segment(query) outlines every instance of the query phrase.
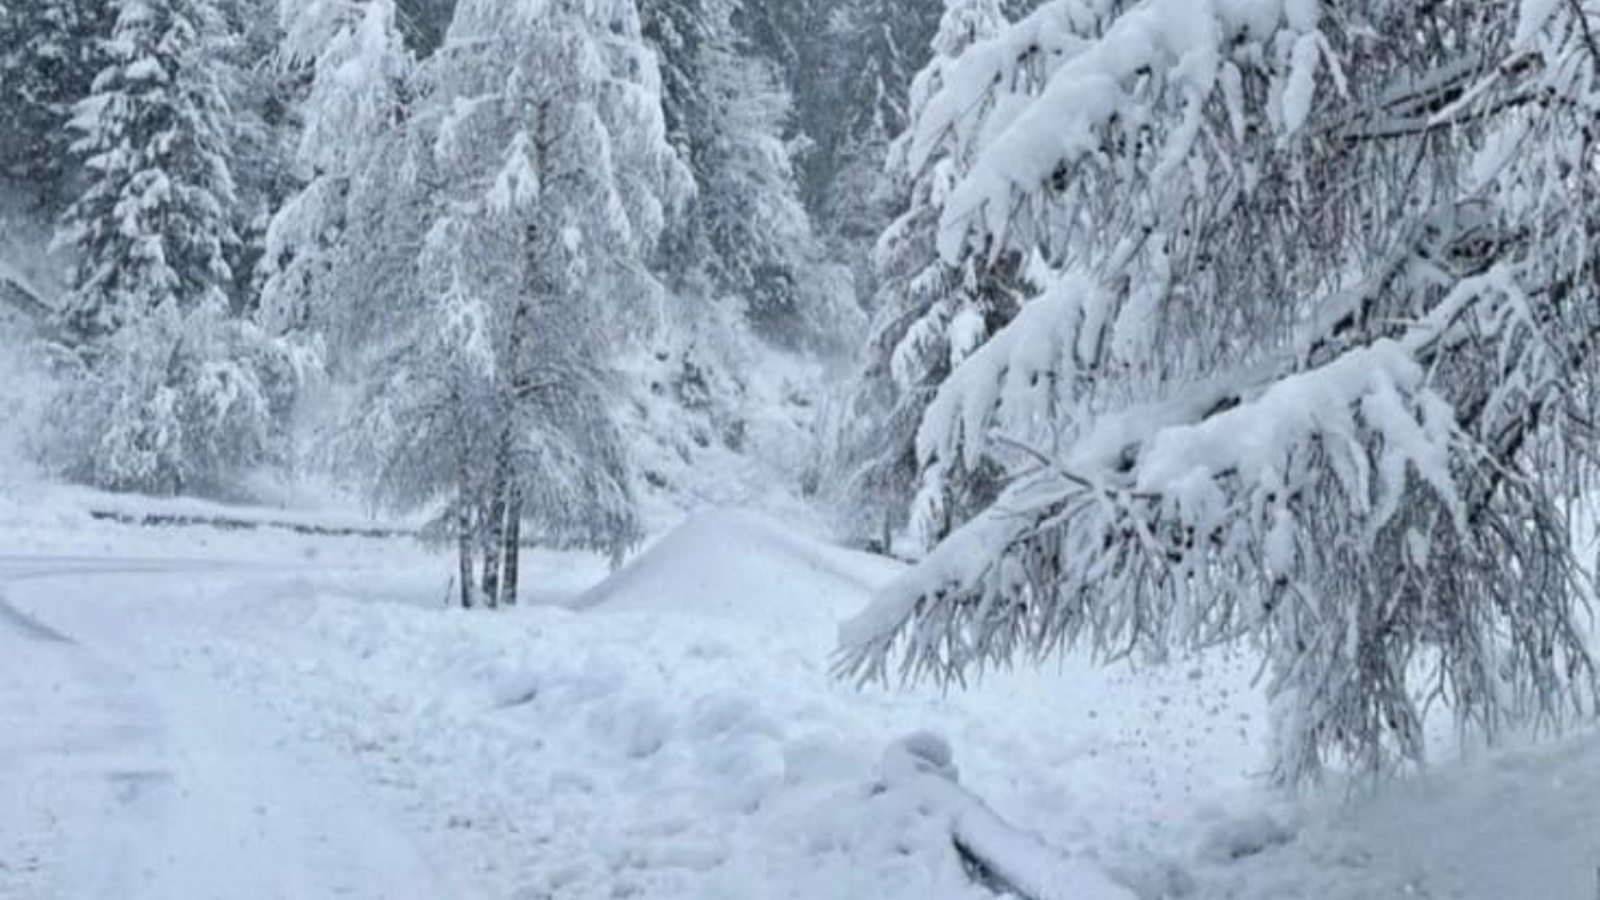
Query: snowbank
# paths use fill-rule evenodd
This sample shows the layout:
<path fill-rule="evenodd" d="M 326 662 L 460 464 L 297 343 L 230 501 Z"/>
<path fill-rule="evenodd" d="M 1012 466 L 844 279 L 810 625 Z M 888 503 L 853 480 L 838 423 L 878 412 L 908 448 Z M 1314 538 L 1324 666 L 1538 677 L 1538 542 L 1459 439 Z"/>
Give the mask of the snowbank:
<path fill-rule="evenodd" d="M 894 561 L 829 546 L 798 536 L 779 523 L 753 512 L 723 509 L 700 513 L 666 535 L 615 575 L 578 598 L 573 607 L 606 612 L 646 612 L 690 616 L 708 616 L 794 630 L 807 636 L 809 644 L 821 647 L 831 642 L 837 622 L 864 608 L 872 592 L 902 569 Z"/>

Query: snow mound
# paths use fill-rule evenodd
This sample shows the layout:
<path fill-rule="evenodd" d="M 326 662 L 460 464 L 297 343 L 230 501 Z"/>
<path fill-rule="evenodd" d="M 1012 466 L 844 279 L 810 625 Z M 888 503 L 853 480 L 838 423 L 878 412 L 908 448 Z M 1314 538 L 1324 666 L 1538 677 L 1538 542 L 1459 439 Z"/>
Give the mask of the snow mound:
<path fill-rule="evenodd" d="M 612 612 L 644 612 L 707 616 L 816 633 L 831 644 L 838 622 L 865 607 L 872 593 L 900 570 L 899 563 L 817 542 L 787 532 L 782 524 L 750 511 L 720 509 L 697 514 L 650 547 L 622 570 L 573 601 L 574 608 Z"/>

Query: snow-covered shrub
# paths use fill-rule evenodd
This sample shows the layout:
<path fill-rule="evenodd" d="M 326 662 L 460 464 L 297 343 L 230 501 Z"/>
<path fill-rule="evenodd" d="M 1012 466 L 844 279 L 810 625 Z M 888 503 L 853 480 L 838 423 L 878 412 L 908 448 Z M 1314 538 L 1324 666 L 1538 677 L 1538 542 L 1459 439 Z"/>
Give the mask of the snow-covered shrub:
<path fill-rule="evenodd" d="M 282 462 L 287 448 L 282 426 L 286 423 L 304 367 L 302 356 L 249 323 L 231 318 L 212 306 L 184 317 L 165 305 L 150 316 L 83 351 L 53 414 L 47 458 L 73 479 L 109 489 L 161 494 L 226 494 L 242 476 L 262 466 Z"/>
<path fill-rule="evenodd" d="M 18 329 L 12 329 L 4 318 L 0 316 L 0 491 L 11 483 L 29 480 L 42 468 L 38 464 L 44 448 L 40 444 L 40 434 L 60 390 L 56 374 L 51 370 L 49 350 Z"/>

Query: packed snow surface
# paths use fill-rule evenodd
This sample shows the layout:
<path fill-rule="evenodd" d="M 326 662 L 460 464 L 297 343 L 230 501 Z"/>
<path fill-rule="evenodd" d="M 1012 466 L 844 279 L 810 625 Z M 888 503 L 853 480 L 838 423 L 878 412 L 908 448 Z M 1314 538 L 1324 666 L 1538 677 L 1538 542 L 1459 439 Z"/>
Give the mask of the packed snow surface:
<path fill-rule="evenodd" d="M 1266 734 L 1251 658 L 1218 654 L 1149 668 L 1097 667 L 1075 659 L 1037 671 L 993 674 L 964 693 L 854 688 L 830 676 L 836 622 L 857 612 L 898 567 L 803 539 L 778 522 L 727 510 L 696 516 L 610 577 L 595 559 L 533 553 L 524 579 L 536 602 L 505 614 L 448 610 L 448 563 L 407 540 L 302 535 L 291 532 L 134 529 L 90 518 L 55 492 L 0 492 L 0 549 L 0 596 L 0 898 L 507 898 L 988 898 L 990 886 L 967 869 L 956 846 L 981 854 L 1009 882 L 1045 899 L 1481 897 L 1587 897 L 1600 855 L 1600 751 L 1585 735 L 1541 750 L 1486 754 L 1374 795 L 1362 786 L 1298 800 L 1271 797 L 1256 781 Z"/>

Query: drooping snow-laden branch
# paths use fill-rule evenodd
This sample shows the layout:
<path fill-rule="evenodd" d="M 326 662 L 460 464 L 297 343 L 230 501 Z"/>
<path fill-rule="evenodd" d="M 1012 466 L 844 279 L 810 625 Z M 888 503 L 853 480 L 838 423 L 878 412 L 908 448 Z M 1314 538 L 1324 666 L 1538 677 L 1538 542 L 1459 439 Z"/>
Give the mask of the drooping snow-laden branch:
<path fill-rule="evenodd" d="M 1329 745 L 1360 761 L 1381 762 L 1389 738 L 1405 756 L 1421 754 L 1420 712 L 1404 689 L 1412 654 L 1403 641 L 1409 628 L 1435 629 L 1460 666 L 1434 674 L 1461 713 L 1489 730 L 1502 723 L 1503 681 L 1515 670 L 1571 688 L 1584 686 L 1592 667 L 1579 622 L 1556 604 L 1532 619 L 1511 610 L 1544 606 L 1540 594 L 1577 588 L 1559 512 L 1529 496 L 1534 518 L 1516 522 L 1494 495 L 1530 489 L 1505 483 L 1523 442 L 1557 400 L 1560 386 L 1548 385 L 1510 421 L 1489 425 L 1491 402 L 1454 407 L 1430 387 L 1428 372 L 1448 368 L 1474 325 L 1504 317 L 1516 300 L 1497 285 L 1498 273 L 1464 283 L 1400 340 L 1384 338 L 1315 369 L 1234 388 L 1209 386 L 1103 424 L 1104 433 L 1087 435 L 1062 467 L 1041 465 L 843 629 L 844 668 L 863 678 L 883 678 L 897 650 L 903 676 L 959 681 L 967 671 L 1085 641 L 1114 654 L 1177 646 L 1204 647 L 1263 632 L 1287 651 L 1274 683 L 1284 684 L 1311 670 L 1321 671 L 1300 741 L 1284 767 L 1313 765 Z M 1478 590 L 1490 601 L 1478 622 L 1400 621 L 1409 616 L 1457 617 L 1479 607 L 1455 601 Z M 1482 458 L 1489 463 L 1466 484 L 1456 482 L 1459 458 Z M 1572 353 L 1589 353 L 1600 338 L 1600 321 L 1592 320 Z M 1518 703 L 1547 705 L 1559 691 L 1533 691 Z M 1382 592 L 1425 594 L 1421 611 Z M 1497 665 L 1477 667 L 1490 646 L 1500 646 Z M 1354 534 L 1328 515 L 1356 515 Z"/>
<path fill-rule="evenodd" d="M 1287 781 L 1315 774 L 1331 755 L 1370 769 L 1422 758 L 1424 711 L 1437 700 L 1483 732 L 1594 707 L 1594 667 L 1579 624 L 1586 595 L 1565 527 L 1594 469 L 1595 343 L 1600 337 L 1600 258 L 1593 253 L 1598 69 L 1584 38 L 1597 13 L 1586 5 L 1220 3 L 1144 1 L 1113 6 L 1081 32 L 1055 40 L 1048 86 L 968 130 L 988 135 L 944 207 L 939 249 L 952 267 L 1023 248 L 1057 271 L 1042 293 L 942 383 L 921 424 L 917 453 L 934 480 L 1001 462 L 1011 485 L 844 629 L 841 670 L 867 679 L 901 675 L 959 681 L 972 670 L 1085 644 L 1107 656 L 1191 649 L 1251 637 L 1266 650 L 1277 715 L 1277 773 Z M 1020 25 L 967 57 L 991 78 L 1024 44 Z M 963 85 L 928 108 L 958 108 Z M 1050 20 L 1049 3 L 1025 27 Z"/>

